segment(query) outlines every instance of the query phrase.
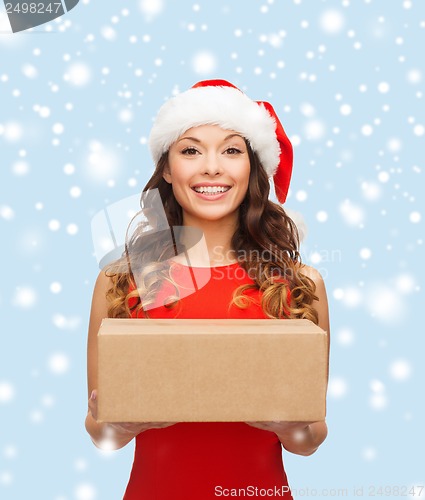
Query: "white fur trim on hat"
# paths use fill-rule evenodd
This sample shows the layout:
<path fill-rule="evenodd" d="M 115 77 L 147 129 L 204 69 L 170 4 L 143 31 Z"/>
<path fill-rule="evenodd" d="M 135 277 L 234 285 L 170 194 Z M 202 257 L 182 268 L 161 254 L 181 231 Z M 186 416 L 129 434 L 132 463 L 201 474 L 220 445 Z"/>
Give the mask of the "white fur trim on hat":
<path fill-rule="evenodd" d="M 274 119 L 263 105 L 252 100 L 239 90 L 233 87 L 215 86 L 192 88 L 168 100 L 160 109 L 156 118 L 149 137 L 149 145 L 152 156 L 156 165 L 160 158 L 179 137 L 190 128 L 206 124 L 218 125 L 224 129 L 237 131 L 248 140 L 252 148 L 258 155 L 261 162 L 269 177 L 275 173 L 279 164 L 280 148 L 276 133 L 276 124 Z"/>

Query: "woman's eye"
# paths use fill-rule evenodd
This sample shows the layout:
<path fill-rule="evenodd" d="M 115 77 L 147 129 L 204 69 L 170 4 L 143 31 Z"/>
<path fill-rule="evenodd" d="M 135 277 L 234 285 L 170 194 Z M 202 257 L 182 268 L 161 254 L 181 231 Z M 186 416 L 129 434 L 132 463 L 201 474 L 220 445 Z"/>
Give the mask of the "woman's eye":
<path fill-rule="evenodd" d="M 231 147 L 226 150 L 226 153 L 231 155 L 240 154 L 242 151 L 234 147 Z"/>
<path fill-rule="evenodd" d="M 182 151 L 182 154 L 187 155 L 195 155 L 199 152 L 194 148 L 190 147 L 186 148 Z"/>

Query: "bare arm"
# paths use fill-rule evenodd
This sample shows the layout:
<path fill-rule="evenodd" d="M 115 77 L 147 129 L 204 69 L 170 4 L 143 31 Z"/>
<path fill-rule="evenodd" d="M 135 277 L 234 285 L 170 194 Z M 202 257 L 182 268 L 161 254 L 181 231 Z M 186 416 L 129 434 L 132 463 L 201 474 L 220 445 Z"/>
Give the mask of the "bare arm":
<path fill-rule="evenodd" d="M 104 423 L 98 423 L 95 419 L 97 415 L 97 400 L 92 397 L 96 395 L 97 385 L 97 335 L 102 319 L 108 318 L 108 306 L 106 296 L 107 291 L 110 287 L 110 279 L 101 270 L 96 281 L 93 293 L 89 325 L 87 349 L 87 367 L 88 387 L 89 409 L 86 417 L 85 424 L 86 429 L 95 445 L 100 448 L 108 447 L 109 448 L 118 449 L 126 445 L 134 436 L 131 434 L 121 436 L 114 432 L 108 424 Z"/>
<path fill-rule="evenodd" d="M 273 432 L 277 435 L 283 446 L 286 450 L 295 454 L 307 456 L 313 454 L 323 442 L 327 436 L 328 431 L 325 420 L 317 422 L 247 422 L 249 425 Z M 318 313 L 318 325 L 329 334 L 327 335 L 328 345 L 328 355 L 330 348 L 328 302 L 324 282 L 319 272 L 309 266 L 302 266 L 301 272 L 311 278 L 316 285 L 316 296 L 319 298 L 313 302 L 313 306 Z M 328 377 L 329 375 L 329 366 L 328 368 Z"/>
<path fill-rule="evenodd" d="M 97 422 L 97 354 L 98 350 L 97 345 L 97 336 L 100 325 L 103 319 L 108 317 L 108 306 L 106 294 L 111 285 L 110 280 L 103 271 L 99 275 L 96 281 L 93 294 L 90 317 L 87 350 L 87 366 L 89 407 L 85 422 L 85 427 L 93 442 L 98 448 L 107 449 L 119 449 L 123 447 L 142 431 L 154 428 L 160 428 L 174 424 L 167 422 L 125 423 L 103 423 Z"/>
<path fill-rule="evenodd" d="M 328 433 L 327 425 L 325 421 L 319 421 L 304 425 L 300 425 L 296 431 L 290 429 L 282 434 L 277 433 L 282 445 L 286 450 L 296 454 L 305 455 L 310 455 L 316 451 L 326 438 Z M 301 272 L 313 280 L 316 286 L 316 296 L 319 298 L 313 302 L 313 306 L 318 313 L 318 326 L 327 332 L 328 348 L 328 357 L 330 352 L 330 333 L 329 314 L 327 297 L 325 285 L 322 277 L 318 271 L 308 266 L 303 266 Z M 329 376 L 329 365 L 328 367 L 328 378 Z"/>

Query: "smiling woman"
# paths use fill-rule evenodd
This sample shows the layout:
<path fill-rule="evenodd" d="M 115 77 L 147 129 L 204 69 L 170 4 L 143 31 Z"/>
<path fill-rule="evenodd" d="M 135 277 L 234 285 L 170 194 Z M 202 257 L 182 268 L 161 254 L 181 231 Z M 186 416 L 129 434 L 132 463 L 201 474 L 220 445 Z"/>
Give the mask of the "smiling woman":
<path fill-rule="evenodd" d="M 285 202 L 292 170 L 292 147 L 271 105 L 253 101 L 227 81 L 203 81 L 164 104 L 158 114 L 150 135 L 150 148 L 156 164 L 155 171 L 143 191 L 142 198 L 154 189 L 159 191 L 169 226 L 184 228 L 171 244 L 166 231 L 150 232 L 148 245 L 141 226 L 127 243 L 124 255 L 100 273 L 94 290 L 88 340 L 88 368 L 89 410 L 85 425 L 95 445 L 102 447 L 106 439 L 108 447 L 119 448 L 136 439 L 135 459 L 124 499 L 205 500 L 217 498 L 217 487 L 242 489 L 250 487 L 275 492 L 277 497 L 292 498 L 282 459 L 282 447 L 293 453 L 307 455 L 314 453 L 327 436 L 326 422 L 163 422 L 110 424 L 97 422 L 97 334 L 102 318 L 213 318 L 307 318 L 329 332 L 328 310 L 325 287 L 319 273 L 301 263 L 298 232 L 295 225 L 282 206 L 269 200 L 270 185 L 269 178 L 273 176 L 276 195 L 281 203 Z M 187 293 L 187 274 L 206 277 L 202 285 Z M 202 235 L 205 246 L 188 244 L 190 228 L 196 228 Z M 187 267 L 177 249 L 185 248 L 185 257 L 191 264 Z M 132 268 L 127 267 L 131 261 L 138 269 Z"/>

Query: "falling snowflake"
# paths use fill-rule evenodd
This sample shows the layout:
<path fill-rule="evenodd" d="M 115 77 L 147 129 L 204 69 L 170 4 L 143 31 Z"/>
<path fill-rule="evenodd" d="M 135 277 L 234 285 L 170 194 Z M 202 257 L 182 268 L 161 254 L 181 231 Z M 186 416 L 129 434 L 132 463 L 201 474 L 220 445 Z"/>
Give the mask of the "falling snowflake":
<path fill-rule="evenodd" d="M 60 375 L 66 373 L 69 369 L 70 364 L 69 359 L 67 355 L 63 353 L 56 353 L 51 355 L 48 361 L 48 366 L 51 372 L 54 374 Z"/>
<path fill-rule="evenodd" d="M 192 60 L 192 67 L 194 72 L 203 75 L 210 75 L 216 70 L 217 66 L 217 61 L 216 57 L 213 53 L 205 51 L 196 53 Z"/>
<path fill-rule="evenodd" d="M 345 25 L 345 18 L 341 11 L 334 9 L 329 9 L 322 13 L 320 17 L 319 23 L 321 28 L 326 34 L 333 35 L 337 34 L 341 32 Z"/>

